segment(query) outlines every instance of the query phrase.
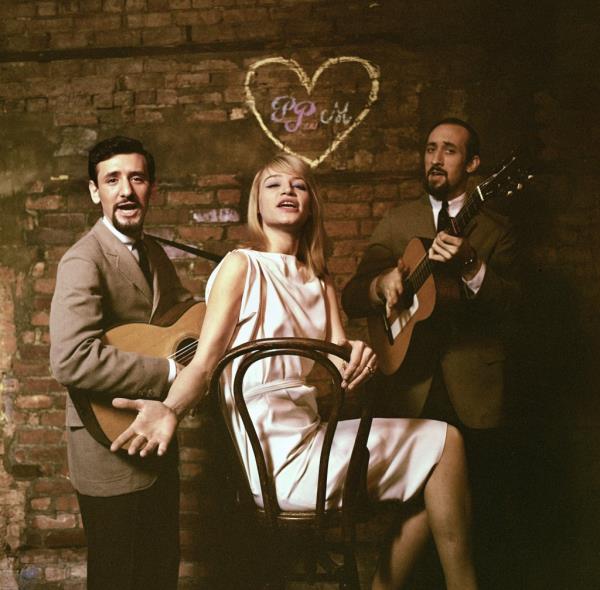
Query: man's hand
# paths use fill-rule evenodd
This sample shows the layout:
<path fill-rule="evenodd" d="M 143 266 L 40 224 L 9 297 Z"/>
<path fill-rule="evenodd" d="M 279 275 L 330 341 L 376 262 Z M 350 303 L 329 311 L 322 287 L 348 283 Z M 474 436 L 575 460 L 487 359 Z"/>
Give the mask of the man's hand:
<path fill-rule="evenodd" d="M 453 261 L 457 261 L 462 270 L 462 275 L 465 280 L 468 280 L 476 275 L 481 266 L 481 261 L 478 259 L 477 254 L 466 238 L 454 236 L 442 231 L 435 238 L 428 252 L 430 259 L 437 262 L 446 263 Z"/>
<path fill-rule="evenodd" d="M 388 310 L 400 302 L 404 289 L 403 282 L 408 273 L 408 269 L 401 258 L 399 258 L 396 268 L 379 275 L 374 279 L 374 288 L 376 295 L 381 302 L 385 301 Z"/>
<path fill-rule="evenodd" d="M 160 456 L 164 455 L 178 425 L 178 419 L 174 411 L 163 403 L 158 401 L 138 399 L 134 400 L 115 398 L 112 403 L 115 408 L 134 410 L 138 412 L 137 416 L 128 428 L 115 439 L 111 445 L 110 450 L 114 452 L 125 445 L 130 440 L 128 451 L 129 456 L 138 453 L 143 457 L 155 452 Z"/>

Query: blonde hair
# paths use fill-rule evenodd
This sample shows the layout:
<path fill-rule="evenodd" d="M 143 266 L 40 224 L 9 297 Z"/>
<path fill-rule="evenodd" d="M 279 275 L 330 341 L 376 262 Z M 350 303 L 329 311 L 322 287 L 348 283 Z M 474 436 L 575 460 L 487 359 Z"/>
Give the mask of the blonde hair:
<path fill-rule="evenodd" d="M 252 185 L 249 196 L 247 220 L 250 240 L 257 249 L 263 249 L 267 247 L 268 241 L 262 226 L 262 221 L 259 210 L 259 199 L 260 185 L 266 171 L 270 171 L 282 173 L 293 174 L 303 179 L 306 184 L 310 198 L 310 215 L 302 229 L 297 256 L 307 267 L 310 272 L 316 276 L 322 278 L 328 274 L 324 255 L 325 241 L 325 233 L 323 221 L 323 205 L 317 192 L 314 178 L 310 167 L 299 158 L 285 153 L 279 153 L 256 173 Z"/>

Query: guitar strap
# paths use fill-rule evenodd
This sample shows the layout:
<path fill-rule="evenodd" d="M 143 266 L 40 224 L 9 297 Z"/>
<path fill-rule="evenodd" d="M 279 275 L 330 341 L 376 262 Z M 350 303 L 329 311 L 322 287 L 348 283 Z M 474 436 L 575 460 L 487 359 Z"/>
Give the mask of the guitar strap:
<path fill-rule="evenodd" d="M 171 246 L 178 249 L 212 261 L 218 263 L 222 260 L 223 256 L 208 252 L 186 244 L 184 244 L 155 235 L 146 233 L 145 235 L 157 241 Z"/>

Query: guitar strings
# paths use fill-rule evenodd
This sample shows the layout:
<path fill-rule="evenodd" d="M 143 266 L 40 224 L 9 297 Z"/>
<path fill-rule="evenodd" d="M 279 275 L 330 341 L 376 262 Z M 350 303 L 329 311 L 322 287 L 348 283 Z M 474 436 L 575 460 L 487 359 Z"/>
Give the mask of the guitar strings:
<path fill-rule="evenodd" d="M 196 340 L 177 350 L 166 358 L 172 359 L 183 364 L 190 360 L 194 356 L 197 346 L 198 341 Z"/>

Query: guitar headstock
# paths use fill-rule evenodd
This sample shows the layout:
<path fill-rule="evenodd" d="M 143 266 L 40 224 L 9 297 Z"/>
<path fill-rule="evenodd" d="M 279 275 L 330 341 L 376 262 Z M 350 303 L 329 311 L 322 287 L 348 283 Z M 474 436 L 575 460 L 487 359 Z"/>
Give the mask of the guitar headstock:
<path fill-rule="evenodd" d="M 533 180 L 533 176 L 529 159 L 521 152 L 514 151 L 507 159 L 503 161 L 493 173 L 476 187 L 475 194 L 483 201 L 493 197 L 512 197 L 516 192 L 521 190 L 525 185 Z"/>

